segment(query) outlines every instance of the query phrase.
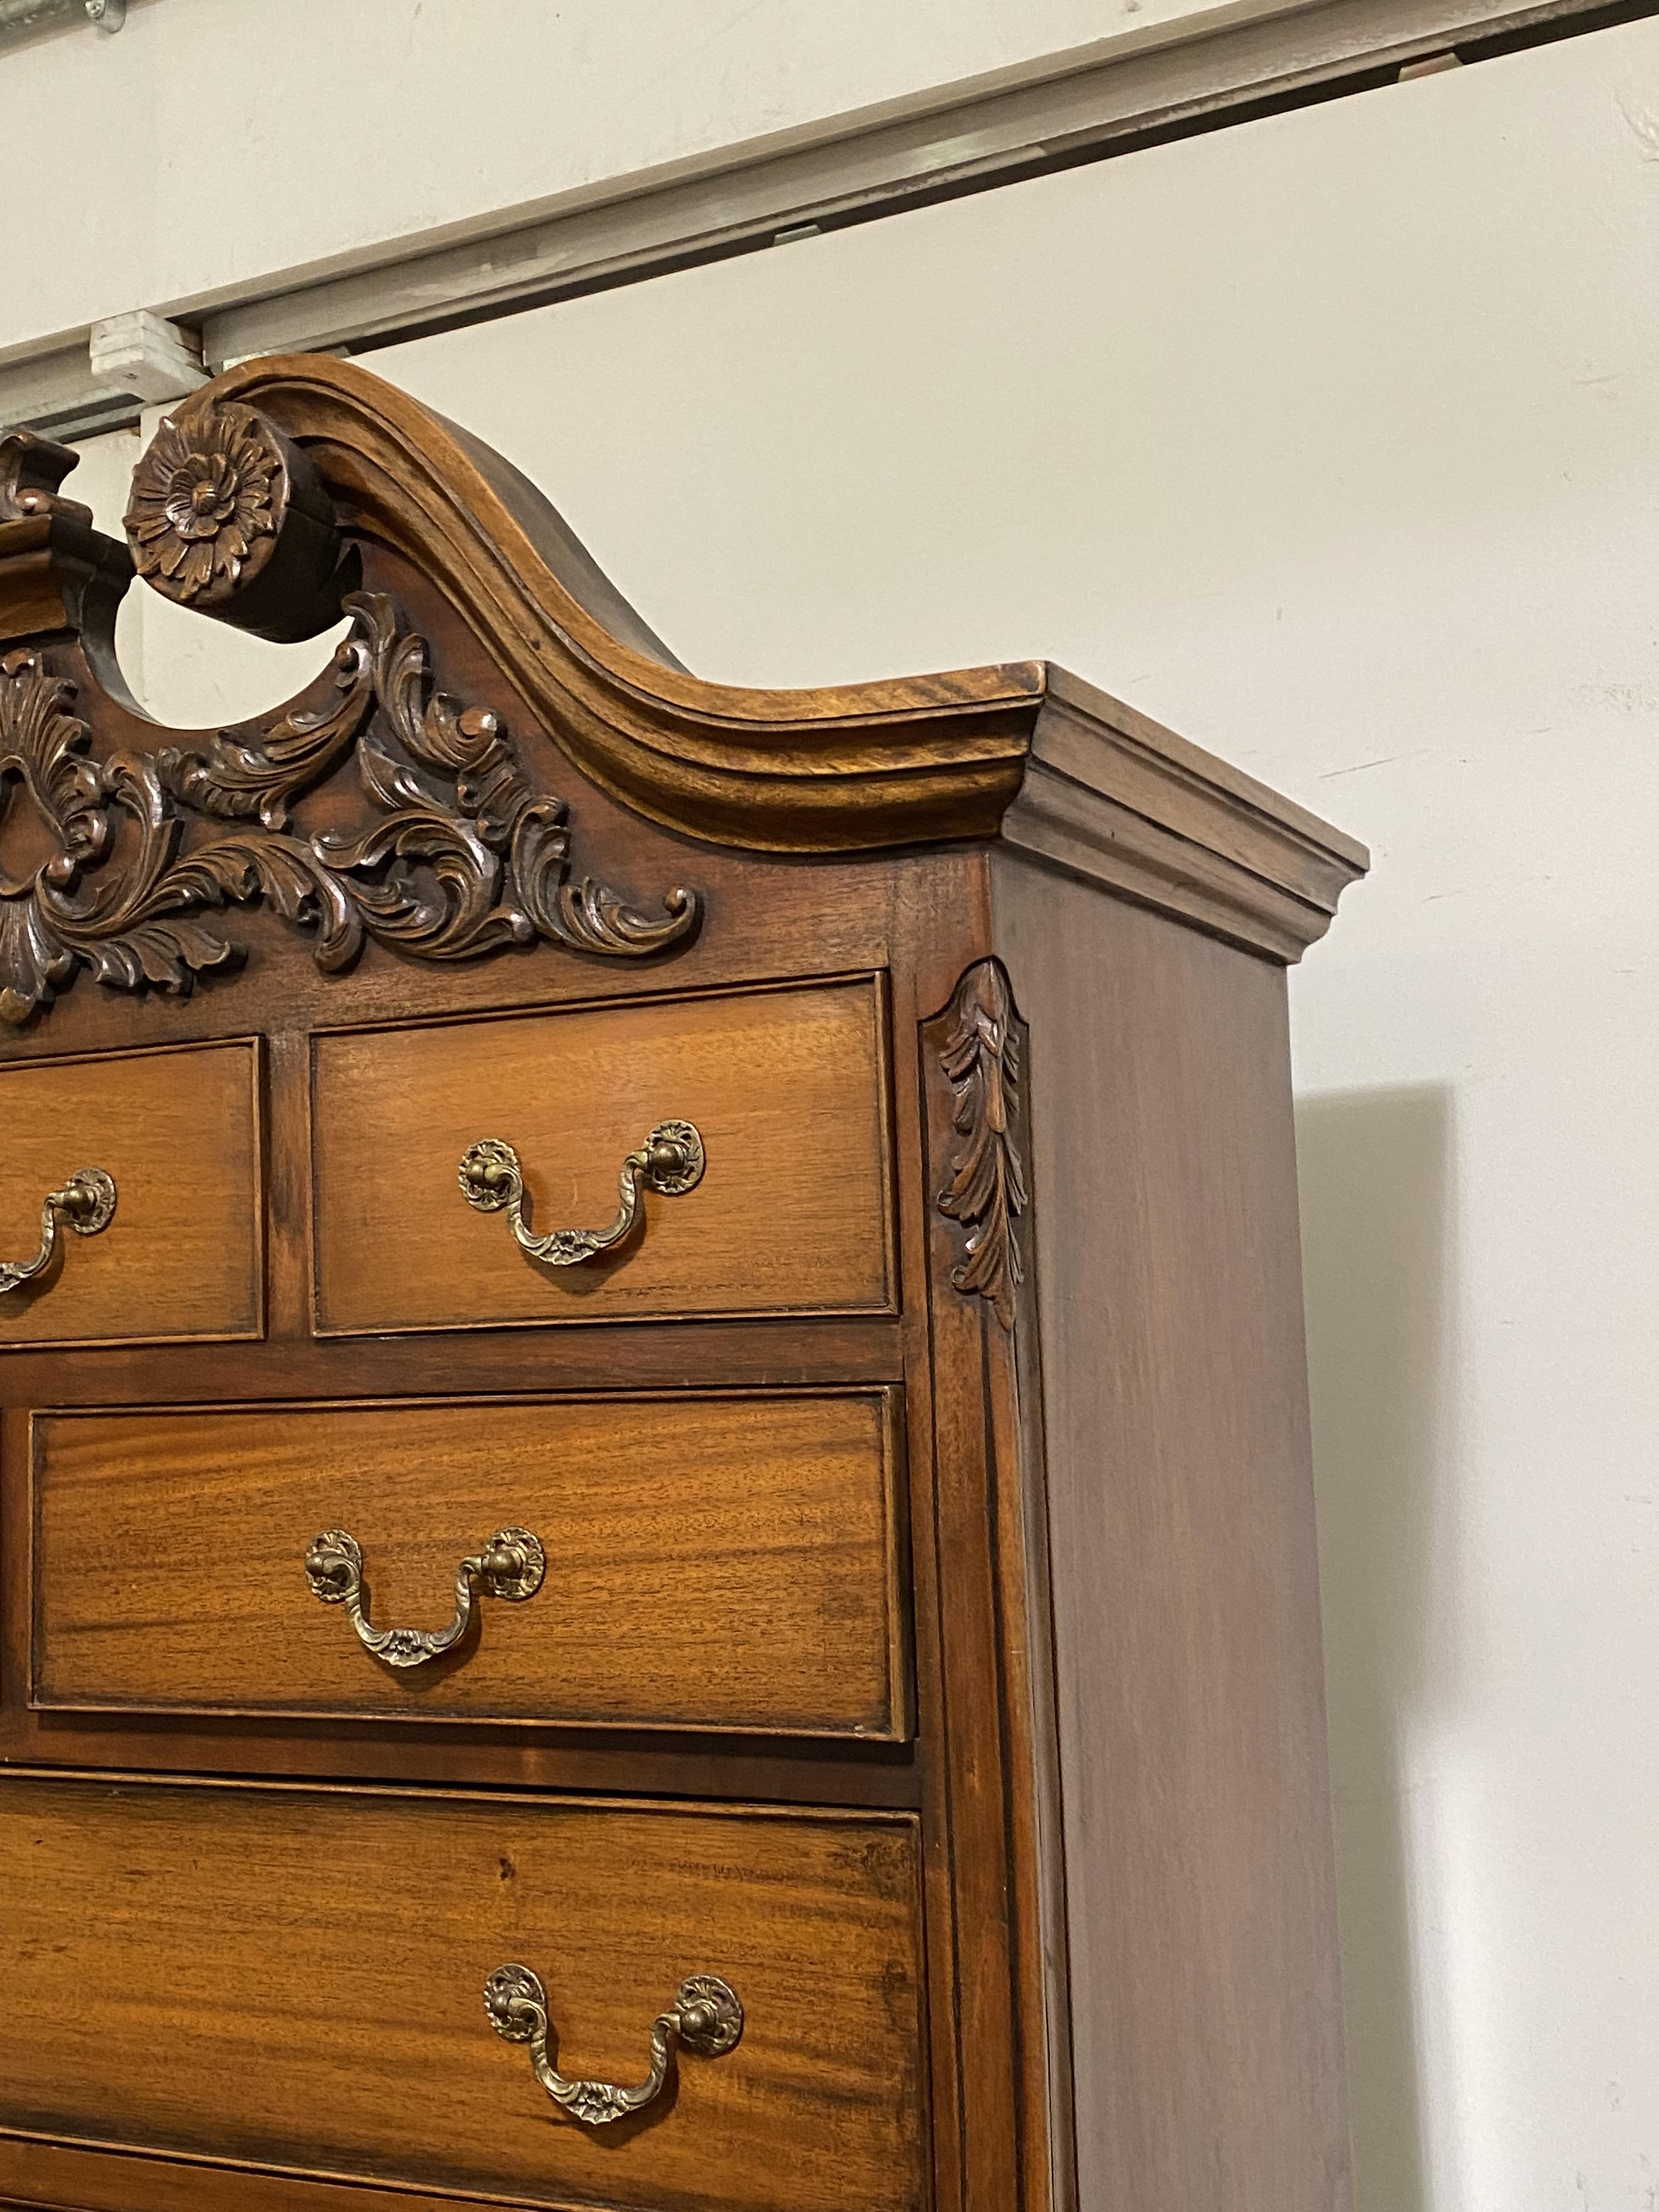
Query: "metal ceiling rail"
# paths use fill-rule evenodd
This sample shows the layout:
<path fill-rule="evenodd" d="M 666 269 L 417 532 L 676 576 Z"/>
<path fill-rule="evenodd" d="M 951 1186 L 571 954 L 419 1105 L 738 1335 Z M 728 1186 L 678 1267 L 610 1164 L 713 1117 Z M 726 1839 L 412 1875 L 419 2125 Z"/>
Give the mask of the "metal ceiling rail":
<path fill-rule="evenodd" d="M 356 353 L 961 197 L 1285 109 L 1391 83 L 1437 55 L 1473 63 L 1542 41 L 1659 12 L 1656 0 L 1312 0 L 1290 10 L 1177 36 L 1170 25 L 1133 47 L 1117 40 L 1046 59 L 1039 69 L 939 88 L 917 100 L 868 109 L 432 232 L 381 241 L 346 262 L 256 276 L 228 293 L 153 304 L 149 313 L 55 334 L 0 357 L 0 419 L 72 436 L 132 422 L 144 401 L 172 397 L 228 362 L 279 349 Z"/>
<path fill-rule="evenodd" d="M 127 0 L 0 0 L 0 47 L 48 29 L 72 26 L 78 21 L 89 22 L 105 33 L 113 33 L 124 27 Z"/>

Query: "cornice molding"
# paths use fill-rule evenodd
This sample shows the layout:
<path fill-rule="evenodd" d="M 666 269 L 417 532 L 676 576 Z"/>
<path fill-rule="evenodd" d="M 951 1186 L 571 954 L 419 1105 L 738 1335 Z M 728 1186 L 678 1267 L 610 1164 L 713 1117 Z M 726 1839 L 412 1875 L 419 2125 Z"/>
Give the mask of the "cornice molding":
<path fill-rule="evenodd" d="M 1342 891 L 1368 869 L 1364 847 L 1248 775 L 1066 672 L 1050 667 L 1048 690 L 1019 791 L 1000 824 L 1002 843 L 1036 861 L 1103 885 L 1276 960 L 1291 963 L 1328 928 Z"/>

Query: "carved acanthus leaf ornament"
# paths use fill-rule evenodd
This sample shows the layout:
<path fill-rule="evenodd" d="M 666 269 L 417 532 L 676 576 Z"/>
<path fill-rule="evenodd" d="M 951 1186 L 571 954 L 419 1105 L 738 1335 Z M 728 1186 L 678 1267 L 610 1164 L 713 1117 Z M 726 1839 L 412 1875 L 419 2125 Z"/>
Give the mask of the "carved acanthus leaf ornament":
<path fill-rule="evenodd" d="M 38 652 L 16 652 L 0 663 L 0 840 L 21 793 L 52 848 L 43 866 L 13 876 L 0 856 L 0 1018 L 20 1024 L 85 968 L 106 986 L 187 993 L 196 974 L 238 962 L 241 950 L 197 916 L 259 901 L 315 936 L 314 959 L 328 972 L 349 966 L 370 939 L 422 960 L 455 961 L 544 939 L 590 955 L 650 956 L 688 939 L 700 920 L 696 894 L 675 889 L 653 918 L 590 877 L 573 881 L 567 805 L 526 781 L 501 720 L 488 710 L 459 708 L 432 687 L 425 641 L 400 629 L 388 599 L 364 592 L 345 601 L 353 628 L 336 653 L 333 698 L 325 706 L 222 734 L 204 753 L 124 751 L 93 758 L 87 726 L 71 713 L 76 690 Z M 291 823 L 291 805 L 350 760 L 371 810 L 363 827 L 303 835 Z M 187 817 L 215 823 L 206 841 L 185 848 Z"/>
<path fill-rule="evenodd" d="M 1006 976 L 998 961 L 985 959 L 964 973 L 951 1001 L 949 1028 L 940 1050 L 940 1065 L 953 1091 L 952 1126 L 962 1141 L 952 1155 L 951 1180 L 937 1200 L 942 1212 L 965 1229 L 964 1256 L 951 1274 L 957 1291 L 987 1298 L 1005 1329 L 1013 1325 L 1015 1294 L 1024 1278 L 1015 1224 L 1027 1206 L 1025 1169 L 1017 1139 L 1022 1077 L 1020 1029 Z"/>

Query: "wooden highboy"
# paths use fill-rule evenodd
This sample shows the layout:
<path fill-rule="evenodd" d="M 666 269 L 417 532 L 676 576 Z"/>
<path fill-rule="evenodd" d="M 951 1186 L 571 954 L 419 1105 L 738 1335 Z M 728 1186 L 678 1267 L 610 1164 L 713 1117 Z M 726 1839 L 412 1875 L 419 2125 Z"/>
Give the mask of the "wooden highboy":
<path fill-rule="evenodd" d="M 507 465 L 357 366 L 297 356 L 239 366 L 182 404 L 140 460 L 122 546 L 59 490 L 74 456 L 23 433 L 0 444 L 0 2201 L 88 2212 L 428 2212 L 453 2201 L 623 2212 L 1341 2212 L 1350 2201 L 1284 980 L 1365 859 L 1343 836 L 1092 687 L 1041 661 L 802 692 L 732 689 L 690 675 Z M 327 672 L 289 706 L 228 732 L 159 729 L 127 695 L 112 648 L 115 607 L 134 574 L 182 607 L 279 639 L 348 624 Z"/>

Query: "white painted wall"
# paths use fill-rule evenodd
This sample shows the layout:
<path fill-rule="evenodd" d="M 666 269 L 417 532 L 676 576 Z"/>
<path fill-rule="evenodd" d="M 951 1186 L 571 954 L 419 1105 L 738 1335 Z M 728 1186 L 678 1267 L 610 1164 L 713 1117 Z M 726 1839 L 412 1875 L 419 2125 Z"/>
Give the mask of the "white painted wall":
<path fill-rule="evenodd" d="M 1293 983 L 1341 1895 L 1362 2212 L 1650 2212 L 1659 2201 L 1659 971 L 1650 853 L 1659 818 L 1659 327 L 1650 300 L 1659 229 L 1659 24 L 1623 28 L 376 357 L 374 365 L 497 443 L 547 487 L 617 579 L 692 666 L 738 681 L 811 681 L 1047 652 L 1369 838 L 1376 866 Z M 213 711 L 216 635 L 186 664 L 145 618 L 143 680 L 157 703 L 190 720 Z M 239 712 L 276 679 L 225 640 Z"/>

